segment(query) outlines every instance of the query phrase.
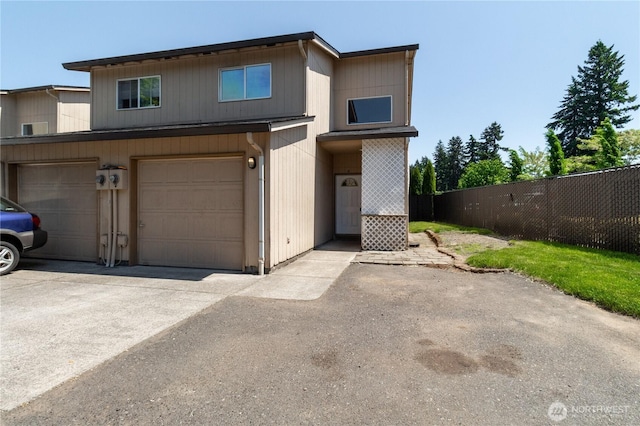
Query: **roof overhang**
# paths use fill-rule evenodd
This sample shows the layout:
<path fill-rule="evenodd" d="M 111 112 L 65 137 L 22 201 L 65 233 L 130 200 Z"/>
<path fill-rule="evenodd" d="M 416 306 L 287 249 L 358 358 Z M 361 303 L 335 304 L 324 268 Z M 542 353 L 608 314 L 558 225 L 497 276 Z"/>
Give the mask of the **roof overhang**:
<path fill-rule="evenodd" d="M 106 67 L 152 60 L 165 60 L 183 57 L 200 56 L 215 54 L 227 51 L 236 51 L 241 49 L 265 47 L 269 47 L 302 41 L 309 41 L 321 47 L 329 54 L 338 59 L 342 59 L 406 51 L 416 51 L 420 45 L 416 44 L 342 53 L 333 47 L 313 31 L 284 35 L 221 43 L 187 48 L 166 50 L 146 53 L 111 57 L 98 59 L 63 63 L 63 67 L 68 70 L 89 72 L 93 67 Z"/>
<path fill-rule="evenodd" d="M 412 126 L 381 128 L 360 130 L 342 131 L 334 131 L 319 135 L 316 138 L 317 142 L 325 149 L 332 154 L 341 154 L 358 152 L 362 147 L 362 141 L 366 139 L 406 138 L 418 136 L 418 131 Z"/>
<path fill-rule="evenodd" d="M 78 86 L 52 85 L 46 85 L 44 86 L 40 86 L 24 88 L 17 89 L 5 90 L 0 91 L 3 94 L 11 94 L 31 92 L 45 91 L 48 90 L 63 91 L 90 92 L 90 87 Z"/>
<path fill-rule="evenodd" d="M 277 118 L 228 122 L 204 123 L 160 126 L 141 128 L 85 131 L 42 135 L 7 137 L 0 140 L 0 145 L 4 146 L 32 144 L 74 142 L 88 142 L 133 139 L 144 139 L 153 138 L 232 134 L 251 132 L 254 133 L 279 131 L 288 128 L 305 125 L 314 120 L 314 117 L 297 116 Z"/>
<path fill-rule="evenodd" d="M 335 131 L 322 134 L 317 136 L 317 141 L 321 142 L 342 141 L 353 140 L 372 139 L 418 137 L 418 132 L 416 128 L 412 126 L 403 126 L 401 127 L 395 127 L 342 131 Z"/>

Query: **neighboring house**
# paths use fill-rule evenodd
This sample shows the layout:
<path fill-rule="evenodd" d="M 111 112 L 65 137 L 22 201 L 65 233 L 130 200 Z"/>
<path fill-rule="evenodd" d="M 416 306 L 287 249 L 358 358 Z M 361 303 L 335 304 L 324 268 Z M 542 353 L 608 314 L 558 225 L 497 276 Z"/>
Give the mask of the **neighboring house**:
<path fill-rule="evenodd" d="M 40 135 L 90 130 L 90 89 L 86 87 L 56 86 L 44 86 L 11 90 L 0 90 L 0 137 Z"/>
<path fill-rule="evenodd" d="M 304 33 L 62 64 L 66 69 L 91 73 L 91 131 L 42 136 L 2 138 L 1 160 L 5 168 L 2 188 L 11 197 L 39 214 L 49 234 L 49 244 L 37 254 L 56 258 L 94 261 L 100 258 L 132 264 L 199 267 L 262 272 L 336 237 L 360 235 L 364 250 L 402 250 L 408 247 L 408 142 L 418 131 L 410 125 L 414 57 L 418 44 L 347 53 L 339 52 L 312 31 Z M 107 180 L 116 174 L 120 180 L 116 187 Z"/>

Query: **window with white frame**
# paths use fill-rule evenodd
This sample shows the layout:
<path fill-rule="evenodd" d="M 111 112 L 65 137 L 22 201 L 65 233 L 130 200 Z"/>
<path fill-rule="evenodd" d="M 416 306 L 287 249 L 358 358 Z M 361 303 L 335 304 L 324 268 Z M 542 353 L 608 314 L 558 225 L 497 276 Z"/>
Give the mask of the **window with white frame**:
<path fill-rule="evenodd" d="M 219 74 L 219 101 L 231 101 L 257 99 L 262 99 L 271 97 L 271 64 L 258 64 L 248 66 L 220 69 Z"/>
<path fill-rule="evenodd" d="M 347 123 L 351 125 L 357 124 L 374 123 L 387 123 L 392 121 L 392 96 L 382 96 L 378 97 L 356 98 L 347 100 Z"/>
<path fill-rule="evenodd" d="M 23 123 L 21 126 L 21 132 L 22 136 L 48 134 L 48 122 L 36 122 L 34 123 Z"/>
<path fill-rule="evenodd" d="M 161 82 L 160 76 L 151 76 L 147 77 L 117 80 L 117 109 L 135 109 L 160 107 L 161 103 Z"/>

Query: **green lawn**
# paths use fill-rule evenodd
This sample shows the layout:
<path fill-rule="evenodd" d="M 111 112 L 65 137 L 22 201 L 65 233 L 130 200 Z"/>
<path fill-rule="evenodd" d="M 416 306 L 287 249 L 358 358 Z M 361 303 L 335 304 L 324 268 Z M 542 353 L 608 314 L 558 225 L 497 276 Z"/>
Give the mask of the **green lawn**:
<path fill-rule="evenodd" d="M 536 241 L 515 241 L 510 247 L 498 250 L 488 250 L 474 254 L 466 260 L 469 265 L 484 268 L 506 268 L 548 282 L 566 293 L 595 303 L 599 306 L 608 310 L 640 318 L 640 256 L 626 253 L 580 247 L 556 243 Z M 410 222 L 410 232 L 423 232 L 428 229 L 437 233 L 449 231 L 457 231 L 487 235 L 493 233 L 487 229 L 471 228 L 435 222 Z"/>
<path fill-rule="evenodd" d="M 499 250 L 491 250 L 473 255 L 466 261 L 469 265 L 478 267 L 507 268 L 545 281 L 554 285 L 566 293 L 595 303 L 599 306 L 609 310 L 640 318 L 640 257 L 632 254 L 579 247 L 557 243 L 533 241 L 516 241 L 511 247 Z"/>

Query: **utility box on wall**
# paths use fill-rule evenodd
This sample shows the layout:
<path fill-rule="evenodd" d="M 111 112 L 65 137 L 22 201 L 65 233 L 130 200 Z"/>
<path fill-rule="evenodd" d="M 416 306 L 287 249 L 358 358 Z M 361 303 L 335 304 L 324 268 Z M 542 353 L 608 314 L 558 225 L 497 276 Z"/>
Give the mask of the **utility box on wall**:
<path fill-rule="evenodd" d="M 128 183 L 128 175 L 127 170 L 123 169 L 108 169 L 109 175 L 108 181 L 109 185 L 109 189 L 116 190 L 123 189 L 127 189 Z"/>
<path fill-rule="evenodd" d="M 99 190 L 105 190 L 109 189 L 109 180 L 108 182 L 109 174 L 109 170 L 97 170 L 96 172 L 96 176 L 95 180 L 96 184 L 96 189 Z"/>
<path fill-rule="evenodd" d="M 96 171 L 96 190 L 113 190 L 128 189 L 128 174 L 126 169 L 116 168 L 118 169 L 101 169 Z"/>

